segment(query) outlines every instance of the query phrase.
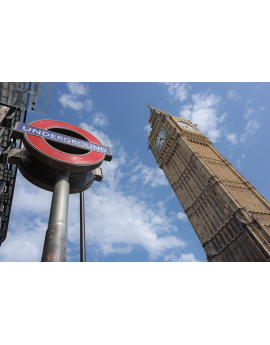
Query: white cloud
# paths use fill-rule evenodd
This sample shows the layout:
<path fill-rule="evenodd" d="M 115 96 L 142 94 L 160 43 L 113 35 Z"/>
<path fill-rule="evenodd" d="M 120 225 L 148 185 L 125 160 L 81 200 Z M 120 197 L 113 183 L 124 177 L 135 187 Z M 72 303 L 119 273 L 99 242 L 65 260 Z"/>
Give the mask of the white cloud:
<path fill-rule="evenodd" d="M 169 254 L 164 256 L 164 261 L 177 261 L 178 260 L 177 256 L 173 253 Z"/>
<path fill-rule="evenodd" d="M 131 252 L 133 248 L 133 246 L 129 245 L 115 245 L 111 243 L 104 243 L 103 245 L 102 243 L 101 250 L 103 255 L 116 254 L 127 254 Z"/>
<path fill-rule="evenodd" d="M 246 102 L 246 106 L 248 106 L 251 102 L 252 104 L 253 99 L 252 98 L 248 99 L 248 101 Z"/>
<path fill-rule="evenodd" d="M 254 109 L 247 109 L 245 115 L 244 113 L 243 118 L 248 119 L 253 112 L 254 114 Z"/>
<path fill-rule="evenodd" d="M 130 179 L 130 182 L 134 183 L 138 181 L 139 180 L 141 180 L 143 184 L 148 184 L 153 187 L 156 187 L 162 185 L 168 186 L 169 184 L 163 171 L 159 168 L 154 169 L 147 166 L 141 163 L 132 169 L 131 173 L 132 175 Z"/>
<path fill-rule="evenodd" d="M 100 127 L 103 127 L 107 125 L 108 123 L 107 117 L 101 112 L 99 111 L 94 114 L 93 121 L 94 125 L 96 125 Z"/>
<path fill-rule="evenodd" d="M 101 255 L 106 255 L 110 253 L 112 248 L 119 253 L 124 250 L 129 250 L 135 246 L 140 245 L 148 251 L 151 259 L 155 260 L 165 251 L 169 249 L 178 247 L 183 248 L 186 244 L 181 240 L 169 235 L 162 237 L 161 234 L 165 232 L 170 232 L 175 230 L 171 224 L 171 220 L 162 213 L 159 212 L 160 209 L 155 210 L 148 207 L 146 203 L 142 202 L 131 196 L 123 195 L 118 189 L 108 188 L 105 184 L 96 188 L 96 192 L 91 191 L 86 193 L 86 205 L 92 205 L 87 215 L 86 226 L 87 237 L 89 241 L 97 246 L 98 250 Z M 75 241 L 79 242 L 78 229 L 77 225 L 70 230 Z M 74 218 L 79 216 L 74 214 Z M 106 179 L 106 173 L 103 178 Z M 79 219 L 74 224 L 78 223 Z"/>
<path fill-rule="evenodd" d="M 181 102 L 187 99 L 188 96 L 187 87 L 186 83 L 165 83 L 168 87 L 168 92 L 174 101 L 178 100 Z"/>
<path fill-rule="evenodd" d="M 52 194 L 36 187 L 30 183 L 18 172 L 12 207 L 11 216 L 6 240 L 2 243 L 0 253 L 0 261 L 16 262 L 21 261 L 26 261 L 28 262 L 41 260 L 42 250 L 49 217 L 50 205 Z"/>
<path fill-rule="evenodd" d="M 178 261 L 183 262 L 197 262 L 199 261 L 195 259 L 194 254 L 190 253 L 186 254 L 182 254 Z"/>
<path fill-rule="evenodd" d="M 107 181 L 111 188 L 115 188 L 119 181 L 122 177 L 122 173 L 119 168 L 119 166 L 125 164 L 125 158 L 126 156 L 124 151 L 119 142 L 112 142 L 107 135 L 97 129 L 91 125 L 84 122 L 80 123 L 80 127 L 91 133 L 93 135 L 105 146 L 110 147 L 112 151 L 114 157 L 111 162 L 105 162 L 102 166 L 103 173 L 106 177 L 106 181 Z M 118 156 L 115 160 L 115 155 L 114 148 L 117 147 L 117 152 Z"/>
<path fill-rule="evenodd" d="M 193 106 L 190 104 L 188 105 L 186 105 L 182 106 L 182 108 L 180 112 L 180 116 L 181 116 L 186 119 L 189 119 L 192 115 Z"/>
<path fill-rule="evenodd" d="M 240 139 L 241 143 L 245 144 L 250 137 L 260 128 L 260 126 L 257 120 L 253 119 L 249 121 L 248 121 L 247 125 L 246 125 L 244 134 L 241 135 Z"/>
<path fill-rule="evenodd" d="M 147 124 L 144 128 L 144 132 L 145 130 L 148 135 L 149 135 L 151 131 L 151 127 L 150 124 Z"/>
<path fill-rule="evenodd" d="M 238 140 L 237 135 L 234 133 L 228 133 L 226 136 L 227 140 L 228 140 L 233 144 L 237 144 Z"/>
<path fill-rule="evenodd" d="M 180 258 L 179 258 L 173 253 L 169 254 L 164 256 L 164 261 L 182 262 L 199 262 L 199 261 L 195 259 L 194 254 L 190 253 L 186 254 L 182 254 Z"/>
<path fill-rule="evenodd" d="M 23 218 L 25 219 L 21 219 L 21 225 L 19 231 L 14 231 L 12 227 L 13 225 L 17 226 L 19 225 L 18 221 L 17 223 L 11 222 L 9 226 L 6 239 L 1 246 L 0 261 L 11 262 L 21 262 L 19 261 L 30 262 L 41 261 L 42 252 L 42 248 L 44 241 L 47 223 L 43 222 L 43 223 L 38 219 L 32 222 L 30 229 L 23 224 L 27 224 L 27 219 Z"/>
<path fill-rule="evenodd" d="M 85 123 L 87 122 L 83 122 L 79 124 L 79 126 L 92 134 L 99 139 L 101 143 L 105 146 L 107 146 L 113 148 L 115 143 L 114 143 L 110 140 L 108 136 L 101 131 L 96 129 L 95 127 L 90 124 Z"/>
<path fill-rule="evenodd" d="M 93 105 L 91 100 L 87 100 L 83 102 L 79 100 L 77 96 L 74 95 L 62 94 L 59 99 L 59 100 L 63 107 L 67 108 L 68 107 L 74 110 L 81 110 L 85 109 L 86 111 L 91 112 L 93 108 Z"/>
<path fill-rule="evenodd" d="M 237 161 L 236 165 L 239 170 L 241 167 L 241 163 L 242 161 L 245 157 L 245 153 L 243 153 L 239 159 Z"/>
<path fill-rule="evenodd" d="M 70 92 L 75 95 L 85 95 L 87 94 L 87 90 L 84 84 L 82 83 L 74 82 L 70 82 L 66 84 L 68 85 L 67 86 Z"/>
<path fill-rule="evenodd" d="M 76 96 L 66 94 L 62 94 L 59 99 L 59 100 L 63 107 L 67 108 L 68 107 L 69 107 L 74 110 L 79 110 L 83 109 L 83 104 L 82 102 L 78 100 Z"/>
<path fill-rule="evenodd" d="M 187 221 L 188 219 L 185 213 L 181 212 L 179 212 L 178 214 L 177 212 L 177 217 L 178 219 L 183 221 Z"/>
<path fill-rule="evenodd" d="M 85 110 L 90 113 L 93 109 L 93 104 L 92 100 L 88 99 L 84 100 L 84 96 L 88 93 L 85 87 L 82 83 L 67 83 L 68 89 L 70 90 L 71 94 L 61 94 L 59 98 L 59 100 L 63 107 L 68 108 L 70 108 L 74 110 Z"/>
<path fill-rule="evenodd" d="M 261 107 L 260 109 L 262 112 L 265 108 L 266 107 Z"/>
<path fill-rule="evenodd" d="M 228 92 L 227 97 L 228 99 L 232 99 L 237 101 L 238 99 L 238 97 L 235 90 L 232 90 Z"/>
<path fill-rule="evenodd" d="M 226 139 L 235 145 L 236 144 L 239 142 L 243 144 L 246 144 L 251 137 L 255 132 L 257 132 L 260 127 L 260 125 L 257 120 L 253 119 L 248 121 L 244 130 L 244 133 L 240 135 L 238 135 L 235 133 L 226 133 Z M 237 167 L 240 168 L 240 163 L 241 159 L 237 161 Z M 243 153 L 241 157 L 243 158 L 246 156 Z"/>
<path fill-rule="evenodd" d="M 211 93 L 207 92 L 208 93 L 199 93 L 195 95 L 192 95 L 193 104 L 183 106 L 180 112 L 180 116 L 181 116 L 195 124 L 198 124 L 198 128 L 214 142 L 220 137 L 221 131 L 218 127 L 219 122 L 225 118 L 224 113 L 219 119 L 218 114 L 218 106 L 220 101 L 220 97 Z"/>
<path fill-rule="evenodd" d="M 239 170 L 241 167 L 241 160 L 240 159 L 238 160 L 237 161 L 236 165 Z"/>
<path fill-rule="evenodd" d="M 93 109 L 93 105 L 92 101 L 88 99 L 88 101 L 87 99 L 84 103 L 84 108 L 89 112 L 91 112 Z"/>
<path fill-rule="evenodd" d="M 228 114 L 226 112 L 219 118 L 219 122 L 224 122 L 224 121 Z"/>
<path fill-rule="evenodd" d="M 144 202 L 140 202 L 133 197 L 129 196 L 125 196 L 117 191 L 106 188 L 100 187 L 96 193 L 88 193 L 89 199 L 85 202 L 92 205 L 87 222 L 89 226 L 87 230 L 89 241 L 96 245 L 101 255 L 107 255 L 112 249 L 117 250 L 124 248 L 126 250 L 135 246 L 140 245 L 146 249 L 150 255 L 151 259 L 155 259 L 169 249 L 174 248 L 182 248 L 186 245 L 183 241 L 169 235 L 161 236 L 164 231 L 169 232 L 171 231 L 170 219 L 148 207 Z M 73 231 L 78 243 L 79 240 L 76 227 Z"/>
<path fill-rule="evenodd" d="M 167 200 L 167 201 L 172 199 L 175 198 L 176 198 L 176 196 L 173 190 L 171 190 L 169 195 L 168 196 L 166 200 Z"/>

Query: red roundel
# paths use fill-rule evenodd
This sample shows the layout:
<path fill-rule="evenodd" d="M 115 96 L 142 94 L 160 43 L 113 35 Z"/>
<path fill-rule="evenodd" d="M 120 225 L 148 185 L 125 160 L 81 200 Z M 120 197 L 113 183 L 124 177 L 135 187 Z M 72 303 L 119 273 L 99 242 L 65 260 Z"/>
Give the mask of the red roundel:
<path fill-rule="evenodd" d="M 38 159 L 51 166 L 57 168 L 79 172 L 81 171 L 92 170 L 101 165 L 105 157 L 105 154 L 93 151 L 87 152 L 83 154 L 72 154 L 64 152 L 52 146 L 43 138 L 30 134 L 24 133 L 24 143 L 29 152 Z M 55 120 L 38 120 L 29 124 L 31 126 L 46 130 L 56 131 L 57 128 L 71 131 L 77 133 L 85 138 L 85 140 L 98 145 L 102 145 L 98 139 L 88 132 L 83 129 L 71 124 Z"/>

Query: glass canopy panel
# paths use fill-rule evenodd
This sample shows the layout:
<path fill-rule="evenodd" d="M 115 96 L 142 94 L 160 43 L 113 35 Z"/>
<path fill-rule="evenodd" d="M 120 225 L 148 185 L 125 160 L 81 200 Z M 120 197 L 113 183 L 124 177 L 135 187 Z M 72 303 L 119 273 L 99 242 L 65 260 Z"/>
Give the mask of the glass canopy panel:
<path fill-rule="evenodd" d="M 55 82 L 0 82 L 0 102 L 9 106 L 13 106 L 22 109 L 30 110 L 47 116 L 53 92 Z"/>

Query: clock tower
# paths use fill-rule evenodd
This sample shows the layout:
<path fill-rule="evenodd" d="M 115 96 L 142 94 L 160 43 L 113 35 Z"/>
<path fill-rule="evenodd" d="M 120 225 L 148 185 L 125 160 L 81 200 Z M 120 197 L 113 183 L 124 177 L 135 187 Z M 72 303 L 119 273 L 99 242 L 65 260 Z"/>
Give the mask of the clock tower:
<path fill-rule="evenodd" d="M 217 150 L 212 143 L 196 126 L 187 120 L 173 116 L 148 105 L 150 112 L 149 122 L 151 126 L 151 130 L 148 140 L 149 148 L 152 152 L 158 165 L 164 172 L 199 239 L 206 253 L 208 261 L 270 261 L 270 204 Z"/>

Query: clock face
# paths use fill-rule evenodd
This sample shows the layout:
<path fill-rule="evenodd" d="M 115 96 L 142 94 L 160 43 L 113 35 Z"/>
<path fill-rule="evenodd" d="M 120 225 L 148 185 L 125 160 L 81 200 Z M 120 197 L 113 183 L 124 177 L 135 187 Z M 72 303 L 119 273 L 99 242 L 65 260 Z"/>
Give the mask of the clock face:
<path fill-rule="evenodd" d="M 184 122 L 180 121 L 177 121 L 178 125 L 184 128 L 185 129 L 189 130 L 190 131 L 196 132 L 197 130 L 193 127 L 189 125 Z"/>
<path fill-rule="evenodd" d="M 166 139 L 166 133 L 165 129 L 161 129 L 157 135 L 156 138 L 155 142 L 155 146 L 158 151 L 161 150 L 165 143 Z"/>

